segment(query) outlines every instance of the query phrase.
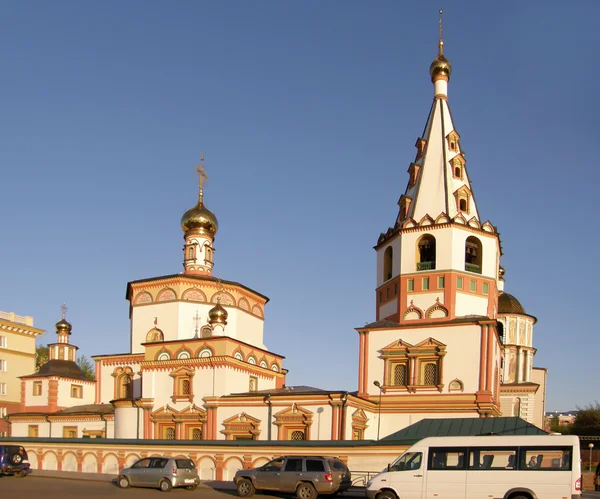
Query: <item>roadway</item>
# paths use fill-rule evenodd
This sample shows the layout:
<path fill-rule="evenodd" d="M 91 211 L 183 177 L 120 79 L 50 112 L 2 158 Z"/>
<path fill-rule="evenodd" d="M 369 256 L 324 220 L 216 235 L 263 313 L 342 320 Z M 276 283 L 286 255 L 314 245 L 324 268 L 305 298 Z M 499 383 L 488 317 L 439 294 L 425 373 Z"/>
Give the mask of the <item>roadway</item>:
<path fill-rule="evenodd" d="M 87 474 L 69 473 L 67 478 L 52 476 L 41 476 L 36 470 L 26 478 L 6 476 L 0 476 L 0 492 L 3 498 L 12 499 L 85 499 L 133 499 L 151 496 L 155 494 L 160 495 L 159 491 L 154 491 L 150 489 L 136 488 L 120 489 L 112 477 L 100 476 L 91 477 Z M 192 499 L 202 497 L 202 499 L 231 499 L 237 496 L 235 488 L 231 482 L 204 482 L 194 491 L 189 491 L 183 488 L 172 490 L 167 497 Z M 364 497 L 363 489 L 356 488 L 341 496 L 356 499 Z M 582 499 L 600 499 L 600 492 L 587 492 L 582 495 Z M 281 499 L 281 497 L 257 494 L 256 499 Z"/>

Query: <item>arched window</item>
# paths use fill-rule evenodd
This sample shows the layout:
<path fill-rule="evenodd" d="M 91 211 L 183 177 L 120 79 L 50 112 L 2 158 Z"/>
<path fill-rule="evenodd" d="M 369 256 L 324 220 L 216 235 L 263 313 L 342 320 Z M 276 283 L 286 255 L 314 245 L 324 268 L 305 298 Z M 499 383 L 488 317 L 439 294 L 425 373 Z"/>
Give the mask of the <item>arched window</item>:
<path fill-rule="evenodd" d="M 189 246 L 188 249 L 188 260 L 194 260 L 195 258 L 195 249 L 193 246 Z"/>
<path fill-rule="evenodd" d="M 175 440 L 175 435 L 176 435 L 174 427 L 169 427 L 165 429 L 165 439 L 170 440 Z"/>
<path fill-rule="evenodd" d="M 418 256 L 419 260 L 417 263 L 417 270 L 432 270 L 436 268 L 436 243 L 435 238 L 431 235 L 427 234 L 420 239 L 418 245 Z"/>
<path fill-rule="evenodd" d="M 514 399 L 513 404 L 513 416 L 520 417 L 521 415 L 521 399 L 518 397 Z"/>
<path fill-rule="evenodd" d="M 406 364 L 398 364 L 394 366 L 393 379 L 393 384 L 403 386 L 407 384 L 406 373 Z"/>
<path fill-rule="evenodd" d="M 463 198 L 462 197 L 459 201 L 459 209 L 464 212 L 467 212 L 467 200 Z"/>
<path fill-rule="evenodd" d="M 192 432 L 192 439 L 195 440 L 202 440 L 202 429 L 198 428 L 194 428 Z"/>
<path fill-rule="evenodd" d="M 392 247 L 388 246 L 385 251 L 384 256 L 384 261 L 383 280 L 386 281 L 392 278 L 393 251 Z"/>
<path fill-rule="evenodd" d="M 461 168 L 462 167 L 459 166 L 455 167 L 455 177 L 460 178 L 462 177 L 461 172 Z M 465 200 L 461 200 L 462 203 Z M 466 207 L 466 204 L 465 205 Z"/>
<path fill-rule="evenodd" d="M 131 377 L 129 374 L 123 374 L 119 379 L 119 392 L 118 397 L 125 399 L 133 398 L 133 385 Z"/>
<path fill-rule="evenodd" d="M 482 273 L 482 246 L 480 240 L 473 236 L 467 238 L 465 245 L 465 270 L 471 272 Z"/>
<path fill-rule="evenodd" d="M 429 363 L 424 366 L 424 374 L 423 385 L 437 385 L 437 365 L 434 363 Z"/>
<path fill-rule="evenodd" d="M 502 322 L 498 321 L 497 320 L 496 326 L 497 332 L 500 340 L 504 345 L 504 326 Z"/>

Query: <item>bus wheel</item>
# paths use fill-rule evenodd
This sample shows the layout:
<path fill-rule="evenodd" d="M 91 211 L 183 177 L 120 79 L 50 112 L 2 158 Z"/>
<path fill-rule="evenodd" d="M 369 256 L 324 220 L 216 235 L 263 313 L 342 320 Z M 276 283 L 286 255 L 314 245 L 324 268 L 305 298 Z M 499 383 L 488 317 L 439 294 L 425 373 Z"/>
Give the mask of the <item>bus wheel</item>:
<path fill-rule="evenodd" d="M 396 494 L 392 491 L 385 490 L 387 491 L 383 491 L 377 494 L 376 499 L 397 499 L 397 498 Z"/>

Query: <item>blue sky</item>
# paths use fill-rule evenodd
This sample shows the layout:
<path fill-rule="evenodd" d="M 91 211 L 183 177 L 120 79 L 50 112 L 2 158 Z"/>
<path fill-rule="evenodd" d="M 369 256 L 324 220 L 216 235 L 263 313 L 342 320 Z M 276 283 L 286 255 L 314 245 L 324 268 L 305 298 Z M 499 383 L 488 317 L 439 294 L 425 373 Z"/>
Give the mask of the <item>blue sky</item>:
<path fill-rule="evenodd" d="M 3 2 L 0 20 L 1 73 L 0 152 L 3 185 L 0 207 L 2 227 L 0 309 L 34 317 L 37 326 L 48 330 L 41 343 L 55 340 L 53 324 L 60 318 L 60 304 L 68 303 L 73 341 L 84 355 L 127 351 L 129 330 L 126 282 L 182 271 L 180 216 L 195 203 L 198 182 L 194 169 L 204 149 L 208 176 L 205 203 L 219 218 L 214 273 L 244 284 L 272 298 L 266 309 L 265 342 L 271 350 L 286 356 L 289 384 L 306 384 L 328 389 L 356 389 L 358 336 L 354 329 L 375 319 L 375 245 L 378 235 L 394 223 L 416 140 L 423 128 L 433 95 L 427 67 L 436 55 L 438 8 L 444 8 L 445 53 L 454 66 L 448 94 L 481 215 L 500 228 L 507 287 L 539 321 L 534 330 L 535 365 L 549 368 L 547 410 L 567 410 L 596 400 L 597 326 L 595 316 L 598 270 L 597 184 L 598 108 L 595 87 L 600 78 L 597 55 L 599 2 L 446 2 L 266 1 L 244 2 L 158 1 L 54 2 Z"/>

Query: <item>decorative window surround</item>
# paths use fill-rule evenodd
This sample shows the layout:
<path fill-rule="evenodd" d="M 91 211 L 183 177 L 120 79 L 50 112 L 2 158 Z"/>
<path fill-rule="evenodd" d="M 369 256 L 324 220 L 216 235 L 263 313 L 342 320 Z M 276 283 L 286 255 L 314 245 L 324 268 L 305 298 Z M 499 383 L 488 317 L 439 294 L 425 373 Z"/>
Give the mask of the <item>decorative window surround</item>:
<path fill-rule="evenodd" d="M 436 390 L 441 392 L 444 386 L 443 381 L 443 360 L 446 354 L 446 345 L 432 338 L 428 338 L 414 346 L 401 340 L 396 341 L 382 349 L 382 358 L 384 362 L 384 387 L 386 391 L 404 390 L 410 392 L 429 390 Z M 405 366 L 405 385 L 395 383 L 400 380 L 400 370 L 397 366 Z"/>

